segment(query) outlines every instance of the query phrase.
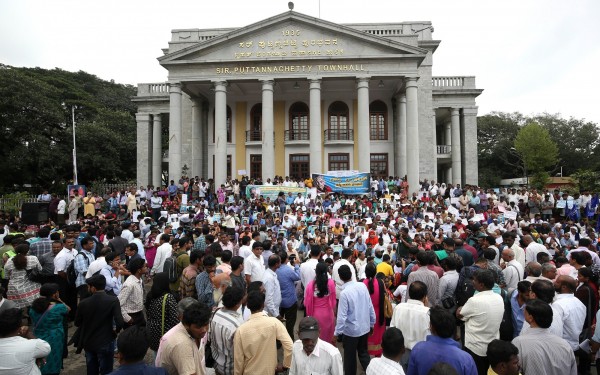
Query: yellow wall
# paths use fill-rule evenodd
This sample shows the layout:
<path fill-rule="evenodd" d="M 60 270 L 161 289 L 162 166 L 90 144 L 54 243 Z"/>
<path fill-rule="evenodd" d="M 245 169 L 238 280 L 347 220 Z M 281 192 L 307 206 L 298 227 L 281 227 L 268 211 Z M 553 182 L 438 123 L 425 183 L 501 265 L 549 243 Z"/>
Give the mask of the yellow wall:
<path fill-rule="evenodd" d="M 275 169 L 275 174 L 279 176 L 285 176 L 285 162 L 286 164 L 285 155 L 284 141 L 285 123 L 285 101 L 274 101 L 274 130 L 275 134 L 274 145 Z"/>
<path fill-rule="evenodd" d="M 237 175 L 237 171 L 240 170 L 245 169 L 249 175 L 249 167 L 246 166 L 246 157 L 245 136 L 247 112 L 247 102 L 243 101 L 241 102 L 236 102 L 236 117 L 235 128 L 236 150 L 236 157 L 234 170 L 232 173 L 233 176 L 237 176 L 238 179 L 242 177 Z"/>
<path fill-rule="evenodd" d="M 354 140 L 354 151 L 353 164 L 354 162 L 353 170 L 358 170 L 358 143 L 357 139 L 358 133 L 358 111 L 357 106 L 358 108 L 358 104 L 357 99 L 353 100 L 353 118 Z M 365 171 L 360 171 L 363 172 Z"/>

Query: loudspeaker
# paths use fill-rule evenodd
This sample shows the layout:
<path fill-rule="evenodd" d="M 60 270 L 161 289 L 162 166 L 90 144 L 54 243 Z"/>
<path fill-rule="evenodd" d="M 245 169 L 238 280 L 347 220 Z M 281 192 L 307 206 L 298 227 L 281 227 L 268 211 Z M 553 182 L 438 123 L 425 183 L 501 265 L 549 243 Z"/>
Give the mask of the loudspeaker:
<path fill-rule="evenodd" d="M 30 225 L 38 225 L 42 222 L 47 222 L 49 217 L 49 203 L 41 202 L 36 202 L 32 203 L 23 203 L 21 210 L 21 218 L 23 223 Z"/>

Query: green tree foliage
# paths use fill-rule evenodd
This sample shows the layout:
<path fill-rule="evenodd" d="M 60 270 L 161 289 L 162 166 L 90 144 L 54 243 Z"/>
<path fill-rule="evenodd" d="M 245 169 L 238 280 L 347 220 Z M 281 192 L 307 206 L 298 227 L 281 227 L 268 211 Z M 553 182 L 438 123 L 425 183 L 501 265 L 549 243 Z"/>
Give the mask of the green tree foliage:
<path fill-rule="evenodd" d="M 37 68 L 16 68 L 0 64 L 0 156 L 4 162 L 0 164 L 0 188 L 9 189 L 16 185 L 30 184 L 56 189 L 72 180 L 72 126 L 71 107 L 77 106 L 75 113 L 78 168 L 78 180 L 82 185 L 94 180 L 104 179 L 109 182 L 131 178 L 135 173 L 136 160 L 135 143 L 136 136 L 135 107 L 130 99 L 135 93 L 135 87 L 105 81 L 85 72 L 69 72 L 58 69 L 48 70 Z"/>
<path fill-rule="evenodd" d="M 574 173 L 570 176 L 578 182 L 579 191 L 590 191 L 594 192 L 600 190 L 600 172 L 587 169 L 579 169 Z"/>
<path fill-rule="evenodd" d="M 522 157 L 516 152 L 515 141 L 520 129 L 529 123 L 534 122 L 547 131 L 551 140 L 556 144 L 558 152 L 553 161 L 544 171 L 554 177 L 562 168 L 564 176 L 569 176 L 582 167 L 593 171 L 600 172 L 600 131 L 596 123 L 573 118 L 567 119 L 561 118 L 559 114 L 550 114 L 546 113 L 527 117 L 518 112 L 512 113 L 494 112 L 478 118 L 479 178 L 481 186 L 498 186 L 500 179 L 525 176 L 525 170 Z M 527 166 L 531 182 L 536 172 Z M 544 179 L 540 174 L 540 181 Z"/>
<path fill-rule="evenodd" d="M 535 122 L 531 122 L 520 129 L 514 142 L 514 146 L 517 152 L 521 157 L 529 174 L 536 174 L 544 171 L 557 163 L 558 149 L 555 142 L 551 139 L 548 131 Z"/>

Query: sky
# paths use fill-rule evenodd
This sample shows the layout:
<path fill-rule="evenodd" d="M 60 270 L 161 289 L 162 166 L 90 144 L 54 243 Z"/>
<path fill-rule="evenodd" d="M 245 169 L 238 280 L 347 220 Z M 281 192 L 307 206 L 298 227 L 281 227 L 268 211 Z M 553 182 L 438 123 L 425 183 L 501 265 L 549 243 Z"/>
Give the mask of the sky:
<path fill-rule="evenodd" d="M 431 21 L 434 27 L 433 37 L 442 41 L 434 56 L 433 74 L 438 76 L 451 75 L 475 75 L 478 88 L 486 90 L 477 100 L 480 116 L 493 111 L 519 111 L 526 115 L 548 112 L 600 123 L 600 113 L 597 109 L 600 68 L 600 1 L 596 0 L 411 0 L 371 0 L 367 2 L 355 0 L 295 0 L 295 11 L 337 23 L 351 23 Z M 228 0 L 222 1 L 192 0 L 108 0 L 100 1 L 78 0 L 0 0 L 0 63 L 20 67 L 59 68 L 70 71 L 82 70 L 104 79 L 129 84 L 167 81 L 167 72 L 156 60 L 167 46 L 173 29 L 200 28 L 241 27 L 287 11 L 287 0 Z"/>

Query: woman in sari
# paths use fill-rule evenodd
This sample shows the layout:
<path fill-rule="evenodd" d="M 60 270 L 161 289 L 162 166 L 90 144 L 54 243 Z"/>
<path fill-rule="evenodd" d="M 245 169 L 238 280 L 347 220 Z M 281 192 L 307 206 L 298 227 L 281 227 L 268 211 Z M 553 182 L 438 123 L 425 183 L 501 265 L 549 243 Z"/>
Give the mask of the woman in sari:
<path fill-rule="evenodd" d="M 366 280 L 362 280 L 367 287 L 369 291 L 376 316 L 376 321 L 373 330 L 373 334 L 368 337 L 368 351 L 371 356 L 380 357 L 382 353 L 381 341 L 386 328 L 386 322 L 384 310 L 384 303 L 385 287 L 382 281 L 376 278 L 377 271 L 375 265 L 371 263 L 368 263 L 365 269 Z"/>
<path fill-rule="evenodd" d="M 334 280 L 329 278 L 328 271 L 328 266 L 323 262 L 319 262 L 316 267 L 316 275 L 314 280 L 310 281 L 306 287 L 304 297 L 304 301 L 306 316 L 312 316 L 319 322 L 320 332 L 319 339 L 332 343 L 335 326 L 335 319 L 334 312 L 336 304 L 336 299 L 335 284 Z"/>
<path fill-rule="evenodd" d="M 29 311 L 32 322 L 32 329 L 35 336 L 49 343 L 52 349 L 46 360 L 46 362 L 41 369 L 41 374 L 60 374 L 63 364 L 63 354 L 65 339 L 65 319 L 70 309 L 60 298 L 59 293 L 59 285 L 54 283 L 43 284 L 40 290 L 40 297 L 33 301 L 32 305 Z"/>

